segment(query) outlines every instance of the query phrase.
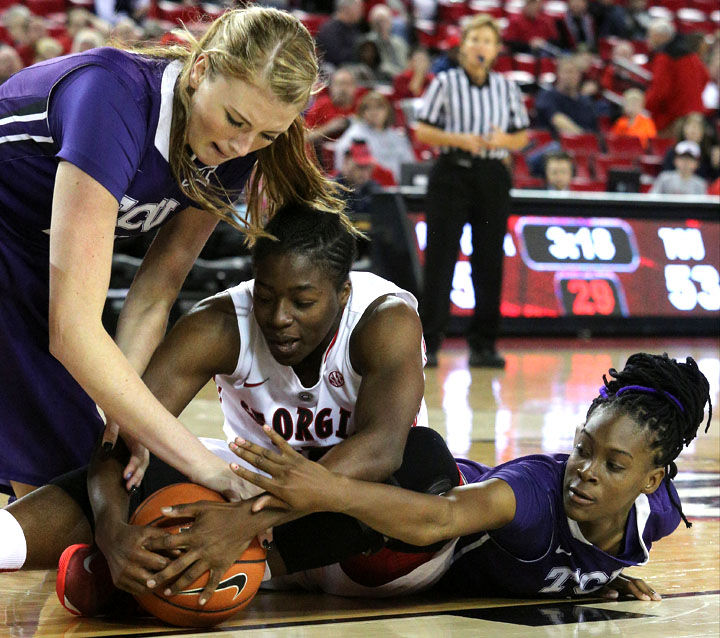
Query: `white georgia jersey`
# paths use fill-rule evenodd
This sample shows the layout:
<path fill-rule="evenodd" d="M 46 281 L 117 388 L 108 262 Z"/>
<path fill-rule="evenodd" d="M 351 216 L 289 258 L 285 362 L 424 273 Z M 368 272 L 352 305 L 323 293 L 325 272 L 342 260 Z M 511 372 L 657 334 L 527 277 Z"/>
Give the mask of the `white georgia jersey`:
<path fill-rule="evenodd" d="M 240 338 L 240 351 L 236 370 L 230 375 L 215 375 L 225 420 L 223 428 L 229 442 L 238 436 L 267 448 L 272 446 L 260 427 L 265 423 L 269 424 L 297 450 L 334 446 L 355 432 L 355 406 L 362 377 L 352 368 L 349 352 L 350 338 L 356 325 L 369 305 L 379 297 L 389 294 L 397 295 L 417 311 L 417 301 L 413 295 L 382 278 L 368 272 L 352 272 L 350 276 L 352 290 L 337 332 L 328 347 L 322 360 L 319 380 L 311 387 L 304 387 L 291 367 L 279 364 L 272 356 L 252 312 L 253 279 L 228 290 L 235 306 Z M 415 424 L 427 426 L 427 411 L 423 400 Z"/>

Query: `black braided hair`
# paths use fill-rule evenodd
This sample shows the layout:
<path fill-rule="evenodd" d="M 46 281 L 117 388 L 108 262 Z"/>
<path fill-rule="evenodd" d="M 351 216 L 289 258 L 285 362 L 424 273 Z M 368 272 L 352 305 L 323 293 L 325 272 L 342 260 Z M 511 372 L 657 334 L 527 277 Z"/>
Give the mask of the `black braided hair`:
<path fill-rule="evenodd" d="M 268 255 L 295 253 L 305 254 L 325 272 L 333 281 L 338 291 L 347 279 L 352 265 L 356 257 L 356 242 L 354 236 L 343 224 L 339 216 L 314 209 L 302 203 L 289 203 L 280 208 L 265 226 L 265 231 L 273 237 L 259 237 L 252 250 L 254 267 Z"/>
<path fill-rule="evenodd" d="M 709 429 L 712 412 L 708 381 L 699 369 L 694 359 L 688 356 L 684 364 L 664 355 L 637 353 L 630 356 L 624 368 L 619 372 L 612 367 L 609 371 L 610 380 L 603 374 L 604 386 L 588 410 L 587 418 L 600 406 L 609 406 L 627 415 L 653 434 L 651 447 L 655 452 L 654 462 L 659 467 L 665 467 L 665 484 L 670 500 L 679 512 L 687 527 L 692 527 L 670 489 L 670 482 L 677 474 L 675 460 L 683 449 L 697 436 L 697 431 L 704 418 L 704 407 L 708 403 L 708 417 L 705 432 Z"/>

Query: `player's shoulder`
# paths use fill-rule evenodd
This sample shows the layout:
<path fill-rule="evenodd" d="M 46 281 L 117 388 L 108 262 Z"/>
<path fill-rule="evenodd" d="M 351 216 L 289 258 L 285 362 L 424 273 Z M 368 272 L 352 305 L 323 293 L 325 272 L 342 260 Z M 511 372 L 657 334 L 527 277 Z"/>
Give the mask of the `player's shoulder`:
<path fill-rule="evenodd" d="M 188 325 L 195 331 L 214 334 L 218 336 L 237 333 L 237 321 L 234 303 L 228 291 L 224 291 L 213 296 L 202 300 L 195 304 L 182 319 Z"/>

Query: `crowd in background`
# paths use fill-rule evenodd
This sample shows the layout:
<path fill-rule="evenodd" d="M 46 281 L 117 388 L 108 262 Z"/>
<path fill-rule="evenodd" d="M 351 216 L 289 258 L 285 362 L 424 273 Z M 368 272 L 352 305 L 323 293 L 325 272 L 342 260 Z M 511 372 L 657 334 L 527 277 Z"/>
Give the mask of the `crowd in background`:
<path fill-rule="evenodd" d="M 314 36 L 326 70 L 327 88 L 314 99 L 306 114 L 313 146 L 324 169 L 355 190 L 354 206 L 362 207 L 367 192 L 403 181 L 403 165 L 431 160 L 436 150 L 419 142 L 413 134 L 417 104 L 436 72 L 456 66 L 461 23 L 478 12 L 492 15 L 503 28 L 504 48 L 493 67 L 519 84 L 532 121 L 529 147 L 511 155 L 513 183 L 518 188 L 601 191 L 608 189 L 663 193 L 720 194 L 719 94 L 720 58 L 720 10 L 715 0 L 386 0 L 273 0 L 263 3 L 296 12 Z M 0 0 L 0 84 L 22 67 L 61 55 L 104 45 L 185 41 L 181 21 L 191 33 L 199 33 L 230 5 L 159 0 Z"/>

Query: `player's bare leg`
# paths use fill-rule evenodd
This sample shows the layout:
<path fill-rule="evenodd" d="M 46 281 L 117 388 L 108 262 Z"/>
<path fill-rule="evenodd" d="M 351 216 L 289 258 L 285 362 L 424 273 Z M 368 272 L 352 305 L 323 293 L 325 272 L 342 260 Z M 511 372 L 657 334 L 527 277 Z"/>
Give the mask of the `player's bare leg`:
<path fill-rule="evenodd" d="M 89 523 L 82 509 L 73 498 L 62 489 L 54 485 L 46 485 L 34 491 L 8 506 L 2 513 L 10 514 L 21 528 L 24 539 L 17 538 L 19 532 L 16 525 L 6 515 L 0 522 L 0 570 L 10 568 L 3 563 L 10 558 L 4 555 L 12 545 L 17 548 L 19 543 L 25 542 L 26 556 L 21 568 L 26 569 L 56 569 L 61 553 L 71 544 L 93 542 L 93 534 Z"/>

